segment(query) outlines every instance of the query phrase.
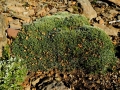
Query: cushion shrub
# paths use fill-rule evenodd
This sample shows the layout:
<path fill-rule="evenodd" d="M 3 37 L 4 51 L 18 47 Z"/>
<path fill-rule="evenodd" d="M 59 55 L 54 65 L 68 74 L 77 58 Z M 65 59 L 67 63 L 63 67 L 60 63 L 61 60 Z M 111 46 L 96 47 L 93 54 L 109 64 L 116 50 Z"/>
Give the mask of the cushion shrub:
<path fill-rule="evenodd" d="M 97 28 L 90 26 L 86 18 L 82 16 L 75 14 L 69 14 L 65 12 L 66 13 L 61 13 L 50 16 L 45 17 L 38 20 L 32 24 L 24 27 L 24 31 L 22 31 L 14 41 L 11 46 L 12 50 L 12 53 L 16 56 L 18 56 L 26 60 L 27 60 L 28 69 L 37 71 L 38 69 L 43 70 L 47 70 L 55 68 L 57 68 L 60 70 L 85 69 L 84 70 L 92 72 L 106 71 L 106 68 L 114 64 L 116 60 L 115 58 L 114 51 L 114 47 L 108 35 L 107 35 L 101 30 Z"/>

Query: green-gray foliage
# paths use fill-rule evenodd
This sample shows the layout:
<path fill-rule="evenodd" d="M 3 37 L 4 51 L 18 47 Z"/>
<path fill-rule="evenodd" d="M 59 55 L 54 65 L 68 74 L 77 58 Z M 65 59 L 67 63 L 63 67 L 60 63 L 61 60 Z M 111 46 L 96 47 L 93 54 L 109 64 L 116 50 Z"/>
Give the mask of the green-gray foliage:
<path fill-rule="evenodd" d="M 18 58 L 12 58 L 12 57 L 8 60 L 1 60 L 0 63 L 0 90 L 22 90 L 22 88 L 20 84 L 22 83 L 24 79 L 27 74 L 27 69 L 25 65 L 25 63 L 23 63 L 23 60 Z"/>
<path fill-rule="evenodd" d="M 23 29 L 27 32 L 31 31 L 31 32 L 35 30 L 36 31 L 41 31 L 45 32 L 45 33 L 50 31 L 54 29 L 55 28 L 60 28 L 64 29 L 69 28 L 74 28 L 79 27 L 85 25 L 89 25 L 88 19 L 83 16 L 81 16 L 78 14 L 71 14 L 67 12 L 62 12 L 62 13 L 60 12 L 56 14 L 51 16 L 47 16 L 37 20 L 33 23 L 32 24 L 27 26 L 26 24 L 24 27 L 26 29 Z"/>
<path fill-rule="evenodd" d="M 114 64 L 116 59 L 115 60 L 114 51 L 114 47 L 109 37 L 102 30 L 89 26 L 85 26 L 89 24 L 86 18 L 82 16 L 75 14 L 61 13 L 63 14 L 59 13 L 58 14 L 51 16 L 44 17 L 30 25 L 25 26 L 23 31 L 19 34 L 18 38 L 16 38 L 11 47 L 12 49 L 12 53 L 16 56 L 18 56 L 26 60 L 27 60 L 27 64 L 29 69 L 36 70 L 38 69 L 43 70 L 48 70 L 53 68 L 57 68 L 60 70 L 65 70 L 63 69 L 70 70 L 78 68 L 76 69 L 81 69 L 87 70 L 91 72 L 102 71 L 106 70 L 106 68 Z"/>

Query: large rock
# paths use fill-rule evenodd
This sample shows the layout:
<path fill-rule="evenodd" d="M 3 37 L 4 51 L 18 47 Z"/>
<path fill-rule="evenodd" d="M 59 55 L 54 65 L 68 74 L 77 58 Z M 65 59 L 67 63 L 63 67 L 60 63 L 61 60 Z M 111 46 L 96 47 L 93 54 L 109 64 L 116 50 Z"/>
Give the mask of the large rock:
<path fill-rule="evenodd" d="M 12 13 L 12 15 L 18 19 L 22 20 L 27 23 L 30 23 L 31 19 L 29 16 L 25 16 L 21 14 Z"/>
<path fill-rule="evenodd" d="M 8 6 L 8 9 L 13 12 L 17 13 L 21 13 L 25 12 L 25 8 L 24 7 L 12 6 Z"/>
<path fill-rule="evenodd" d="M 91 20 L 93 18 L 97 17 L 97 13 L 96 12 L 91 5 L 92 4 L 88 1 L 90 0 L 77 0 L 78 2 L 79 3 L 80 3 L 83 10 L 83 15 L 84 15 Z"/>
<path fill-rule="evenodd" d="M 6 46 L 7 40 L 6 36 L 5 31 L 7 27 L 6 17 L 4 15 L 0 15 L 0 57 L 2 57 L 2 48 L 5 44 Z"/>

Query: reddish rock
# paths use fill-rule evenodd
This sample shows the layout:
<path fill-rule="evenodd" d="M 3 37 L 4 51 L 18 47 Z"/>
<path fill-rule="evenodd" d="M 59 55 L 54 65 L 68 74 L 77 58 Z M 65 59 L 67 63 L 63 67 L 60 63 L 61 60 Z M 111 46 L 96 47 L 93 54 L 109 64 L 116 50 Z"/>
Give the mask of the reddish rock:
<path fill-rule="evenodd" d="M 8 37 L 12 38 L 16 38 L 16 37 L 19 31 L 20 33 L 20 31 L 15 29 L 9 28 L 8 27 L 7 32 Z"/>
<path fill-rule="evenodd" d="M 104 20 L 102 19 L 100 19 L 99 22 L 99 24 L 104 24 Z"/>

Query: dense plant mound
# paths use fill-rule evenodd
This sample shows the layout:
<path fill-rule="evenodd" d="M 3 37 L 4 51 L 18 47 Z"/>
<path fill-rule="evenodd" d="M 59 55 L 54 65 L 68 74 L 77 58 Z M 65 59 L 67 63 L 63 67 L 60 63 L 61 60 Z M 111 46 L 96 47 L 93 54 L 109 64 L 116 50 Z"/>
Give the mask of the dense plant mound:
<path fill-rule="evenodd" d="M 104 32 L 97 28 L 94 28 L 90 26 L 82 26 L 86 24 L 89 25 L 86 18 L 82 16 L 71 14 L 66 15 L 66 13 L 63 13 L 64 19 L 63 16 L 62 18 L 61 13 L 52 16 L 48 16 L 41 19 L 30 25 L 28 25 L 24 27 L 24 31 L 20 33 L 19 34 L 18 38 L 15 39 L 11 47 L 12 47 L 12 53 L 16 56 L 18 56 L 22 58 L 27 61 L 28 68 L 34 70 L 39 70 L 37 69 L 43 70 L 47 70 L 55 68 L 58 68 L 59 70 L 63 70 L 82 69 L 87 70 L 91 72 L 102 71 L 106 70 L 106 66 L 107 67 L 114 64 L 115 63 L 114 48 L 111 41 L 107 35 Z"/>

